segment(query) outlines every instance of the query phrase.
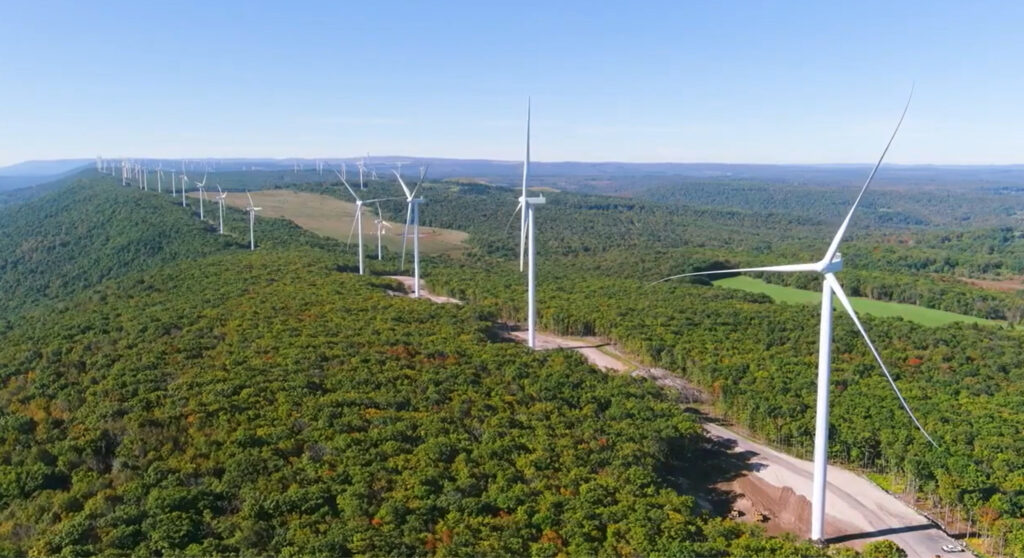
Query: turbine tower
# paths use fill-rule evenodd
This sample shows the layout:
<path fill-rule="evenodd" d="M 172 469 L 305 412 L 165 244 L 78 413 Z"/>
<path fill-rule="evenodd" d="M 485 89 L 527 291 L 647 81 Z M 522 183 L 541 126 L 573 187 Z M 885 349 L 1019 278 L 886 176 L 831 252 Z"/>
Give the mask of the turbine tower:
<path fill-rule="evenodd" d="M 527 314 L 528 332 L 527 343 L 529 347 L 536 348 L 536 301 L 535 297 L 536 275 L 536 266 L 535 229 L 534 225 L 535 211 L 535 206 L 546 204 L 544 196 L 528 197 L 527 186 L 530 157 L 530 130 L 531 108 L 530 103 L 528 99 L 528 109 L 526 135 L 526 147 L 523 171 L 522 191 L 516 211 L 521 211 L 520 248 L 520 272 L 524 267 L 524 256 L 527 263 L 528 291 L 527 298 L 528 305 Z"/>
<path fill-rule="evenodd" d="M 223 223 L 224 219 L 224 207 L 226 198 L 226 194 L 220 187 L 217 183 L 218 194 L 215 199 L 218 204 L 219 224 L 219 234 L 223 235 L 224 231 Z"/>
<path fill-rule="evenodd" d="M 418 228 L 419 222 L 419 205 L 423 202 L 423 198 L 416 198 L 416 195 L 423 182 L 426 172 L 426 168 L 422 167 L 420 175 L 420 181 L 412 191 L 407 188 L 399 172 L 394 170 L 393 171 L 406 197 L 407 205 L 407 216 L 404 231 L 403 238 L 402 261 L 401 266 L 404 270 L 404 261 L 410 223 L 413 228 L 414 274 L 414 297 L 418 298 L 420 293 L 419 238 Z"/>
<path fill-rule="evenodd" d="M 182 207 L 187 207 L 186 198 L 186 190 L 187 184 L 189 180 L 186 174 L 185 167 L 183 163 L 182 168 L 182 174 L 181 178 L 182 182 L 181 187 Z"/>
<path fill-rule="evenodd" d="M 364 262 L 363 234 L 362 219 L 363 207 L 364 203 L 377 203 L 386 199 L 394 199 L 392 198 L 385 198 L 362 201 L 348 183 L 344 175 L 336 170 L 334 170 L 335 173 L 356 201 L 356 209 L 347 244 L 351 242 L 352 235 L 358 228 L 358 251 L 359 275 L 365 275 Z"/>
<path fill-rule="evenodd" d="M 249 215 L 250 233 L 250 250 L 254 251 L 255 247 L 254 240 L 254 228 L 255 212 L 260 210 L 263 208 L 255 207 L 252 198 L 248 191 L 246 192 L 249 202 L 249 204 L 246 209 Z"/>
<path fill-rule="evenodd" d="M 393 227 L 384 220 L 379 203 L 376 204 L 377 214 L 377 218 L 375 222 L 377 230 L 378 257 L 378 261 L 382 260 L 382 236 L 384 227 L 391 228 Z"/>
<path fill-rule="evenodd" d="M 171 175 L 172 193 L 172 197 L 177 195 L 176 194 L 176 180 L 175 171 L 171 169 Z"/>
<path fill-rule="evenodd" d="M 699 272 L 672 276 L 658 282 L 677 278 L 727 273 L 758 272 L 814 272 L 822 275 L 822 293 L 819 343 L 813 487 L 812 494 L 811 540 L 824 541 L 824 533 L 829 411 L 830 359 L 832 332 L 833 295 L 837 298 L 853 321 L 907 414 L 929 442 L 938 447 L 910 409 L 879 353 L 870 339 L 835 275 L 842 267 L 842 259 L 838 250 L 855 210 L 883 161 L 901 125 L 910 103 L 909 97 L 897 124 L 886 146 L 821 260 L 810 263 Z"/>
<path fill-rule="evenodd" d="M 199 203 L 200 211 L 200 219 L 203 220 L 204 218 L 204 207 L 203 203 L 205 195 L 205 185 L 207 177 L 206 173 L 204 173 L 204 179 L 200 182 L 196 183 L 196 187 L 199 192 L 198 196 L 200 204 Z"/>
<path fill-rule="evenodd" d="M 158 193 L 162 193 L 162 178 L 163 174 L 162 169 L 162 163 L 158 165 L 157 174 L 157 179 Z"/>

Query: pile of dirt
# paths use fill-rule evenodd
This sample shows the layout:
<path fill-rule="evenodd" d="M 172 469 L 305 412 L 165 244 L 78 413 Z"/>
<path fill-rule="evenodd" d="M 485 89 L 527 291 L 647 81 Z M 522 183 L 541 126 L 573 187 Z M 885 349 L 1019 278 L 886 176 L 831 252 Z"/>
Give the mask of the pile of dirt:
<path fill-rule="evenodd" d="M 811 504 L 808 499 L 798 494 L 791 487 L 779 487 L 766 482 L 754 475 L 746 475 L 718 486 L 722 489 L 731 491 L 738 495 L 732 508 L 739 512 L 738 520 L 762 525 L 770 535 L 780 535 L 784 533 L 792 533 L 802 538 L 808 538 L 811 513 Z M 826 538 L 848 535 L 859 531 L 854 525 L 848 524 L 839 519 L 829 516 L 826 521 Z"/>

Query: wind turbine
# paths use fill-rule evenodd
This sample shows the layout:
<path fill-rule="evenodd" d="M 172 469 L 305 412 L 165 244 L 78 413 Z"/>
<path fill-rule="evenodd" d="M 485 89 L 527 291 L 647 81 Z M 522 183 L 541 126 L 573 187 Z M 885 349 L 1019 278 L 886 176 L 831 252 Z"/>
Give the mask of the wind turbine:
<path fill-rule="evenodd" d="M 365 165 L 363 160 L 358 161 L 359 178 L 359 182 L 360 190 L 365 190 L 364 183 L 364 177 Z"/>
<path fill-rule="evenodd" d="M 246 209 L 249 215 L 250 233 L 250 250 L 254 251 L 255 247 L 254 240 L 254 228 L 255 212 L 260 210 L 263 208 L 255 207 L 252 198 L 248 191 L 246 191 L 247 196 L 249 201 L 249 205 Z"/>
<path fill-rule="evenodd" d="M 158 193 L 162 193 L 162 178 L 163 174 L 162 169 L 162 162 L 158 167 L 157 171 L 158 189 Z"/>
<path fill-rule="evenodd" d="M 911 410 L 859 319 L 850 302 L 834 274 L 842 269 L 842 259 L 838 250 L 855 210 L 883 161 L 901 125 L 910 103 L 909 97 L 897 124 L 886 146 L 821 260 L 809 263 L 689 273 L 666 278 L 658 282 L 676 278 L 727 273 L 756 272 L 815 272 L 821 274 L 823 283 L 819 343 L 813 485 L 812 496 L 811 540 L 823 541 L 824 531 L 828 435 L 830 368 L 830 358 L 832 334 L 833 295 L 837 298 L 853 321 L 907 414 L 929 442 L 938 447 Z"/>
<path fill-rule="evenodd" d="M 175 171 L 171 169 L 171 175 L 172 193 L 172 197 L 177 195 L 176 194 L 176 180 Z"/>
<path fill-rule="evenodd" d="M 218 194 L 215 199 L 218 204 L 219 224 L 219 234 L 223 234 L 224 206 L 226 198 L 226 194 L 220 187 L 217 183 Z"/>
<path fill-rule="evenodd" d="M 187 184 L 189 180 L 186 174 L 185 166 L 183 162 L 182 169 L 182 177 L 181 175 L 182 182 L 181 189 L 182 203 L 182 207 L 186 207 L 186 190 Z"/>
<path fill-rule="evenodd" d="M 386 199 L 392 198 L 385 198 L 362 201 L 348 183 L 344 175 L 335 170 L 335 173 L 356 201 L 356 209 L 352 227 L 347 241 L 350 243 L 353 232 L 358 229 L 358 250 L 359 272 L 360 276 L 364 274 L 364 254 L 363 243 L 362 210 L 364 203 L 377 203 Z"/>
<path fill-rule="evenodd" d="M 203 220 L 204 218 L 204 209 L 203 203 L 205 195 L 205 185 L 207 177 L 207 173 L 204 173 L 204 179 L 200 182 L 196 183 L 196 187 L 199 191 L 200 211 L 200 219 Z"/>
<path fill-rule="evenodd" d="M 377 219 L 375 219 L 375 223 L 377 226 L 378 254 L 378 261 L 382 260 L 382 242 L 383 228 L 385 227 L 392 228 L 392 226 L 384 220 L 379 203 L 376 203 L 377 215 L 378 213 Z"/>
<path fill-rule="evenodd" d="M 528 332 L 527 343 L 530 348 L 536 348 L 536 304 L 535 293 L 536 273 L 534 212 L 536 205 L 542 205 L 547 202 L 542 195 L 532 198 L 528 197 L 527 185 L 530 157 L 530 132 L 531 106 L 528 98 L 528 108 L 526 138 L 526 147 L 523 171 L 522 191 L 516 211 L 521 211 L 520 250 L 520 272 L 524 267 L 524 255 L 527 262 L 528 292 L 527 298 L 528 305 L 527 314 Z"/>
<path fill-rule="evenodd" d="M 405 184 L 399 172 L 394 170 L 393 171 L 406 196 L 407 206 L 407 215 L 403 237 L 402 261 L 401 266 L 404 270 L 404 260 L 409 228 L 411 223 L 413 229 L 414 275 L 414 297 L 419 298 L 420 288 L 419 245 L 418 241 L 419 237 L 418 231 L 419 217 L 419 204 L 423 202 L 423 198 L 416 198 L 415 196 L 422 184 L 426 173 L 426 169 L 424 166 L 421 170 L 419 182 L 411 192 Z"/>

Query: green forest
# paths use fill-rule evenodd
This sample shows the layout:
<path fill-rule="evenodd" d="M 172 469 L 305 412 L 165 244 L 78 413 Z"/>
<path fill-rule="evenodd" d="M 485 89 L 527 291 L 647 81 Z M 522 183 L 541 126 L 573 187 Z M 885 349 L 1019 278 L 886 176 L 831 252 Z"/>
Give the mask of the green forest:
<path fill-rule="evenodd" d="M 672 370 L 713 393 L 719 412 L 796 454 L 808 455 L 812 443 L 817 309 L 773 303 L 765 296 L 710 288 L 700 281 L 651 285 L 651 281 L 673 273 L 745 264 L 810 261 L 821 255 L 814 237 L 829 228 L 823 223 L 787 216 L 650 204 L 642 201 L 547 191 L 548 204 L 538 212 L 540 327 L 562 334 L 604 336 L 649 362 Z M 1019 330 L 960 324 L 931 328 L 896 319 L 866 319 L 868 328 L 926 428 L 939 440 L 940 448 L 931 448 L 911 425 L 848 319 L 839 315 L 834 352 L 830 459 L 864 469 L 909 476 L 924 494 L 961 508 L 985 534 L 1001 539 L 1008 554 L 1024 555 L 1024 444 L 1020 425 L 1024 422 L 1024 354 Z M 907 231 L 873 227 L 853 233 L 841 278 L 850 294 L 910 302 L 1016 322 L 1019 317 L 985 312 L 986 307 L 1008 312 L 1017 294 L 985 291 L 957 279 L 1015 274 L 1022 264 L 1020 235 L 1006 227 L 939 232 L 928 229 Z M 503 319 L 521 321 L 525 313 L 522 280 L 515 263 L 516 223 L 505 227 L 515 205 L 514 193 L 488 187 L 439 185 L 427 190 L 432 209 L 423 213 L 424 223 L 471 231 L 475 252 L 464 258 L 431 260 L 425 274 L 433 289 L 475 303 Z M 906 297 L 883 296 L 882 289 L 891 284 L 906 285 Z"/>
<path fill-rule="evenodd" d="M 91 179 L 0 212 L 5 234 L 4 286 L 20 291 L 5 302 L 0 342 L 0 554 L 14 556 L 278 554 L 282 555 L 505 555 L 854 556 L 845 548 L 828 551 L 788 538 L 766 537 L 757 527 L 724 519 L 697 501 L 714 494 L 714 484 L 733 473 L 692 416 L 644 380 L 605 375 L 571 352 L 536 353 L 493 336 L 493 312 L 485 305 L 439 305 L 387 294 L 401 287 L 389 279 L 354 275 L 352 251 L 280 220 L 257 219 L 257 252 L 245 250 L 244 214 L 231 211 L 223 238 L 170 198 L 119 186 L 109 179 Z"/>

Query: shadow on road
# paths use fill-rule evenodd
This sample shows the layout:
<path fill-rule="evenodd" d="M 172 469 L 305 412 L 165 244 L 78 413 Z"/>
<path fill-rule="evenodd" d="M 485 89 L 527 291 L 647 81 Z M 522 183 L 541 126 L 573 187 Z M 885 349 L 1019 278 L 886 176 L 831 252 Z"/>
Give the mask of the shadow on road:
<path fill-rule="evenodd" d="M 899 534 L 937 529 L 939 527 L 932 523 L 926 523 L 912 526 L 890 528 L 866 532 L 856 533 L 829 538 L 826 541 L 827 544 L 837 544 L 856 540 L 883 537 Z"/>
<path fill-rule="evenodd" d="M 751 451 L 735 451 L 737 442 L 704 435 L 703 443 L 694 451 L 692 442 L 685 444 L 681 443 L 671 447 L 667 459 L 659 469 L 659 474 L 670 486 L 684 493 L 695 495 L 702 506 L 715 515 L 728 515 L 739 496 L 735 492 L 722 488 L 721 485 L 735 480 L 747 473 L 761 470 L 765 465 L 751 461 L 758 453 Z M 681 447 L 689 447 L 685 455 L 673 450 Z M 687 409 L 695 414 L 702 415 L 698 411 Z"/>

